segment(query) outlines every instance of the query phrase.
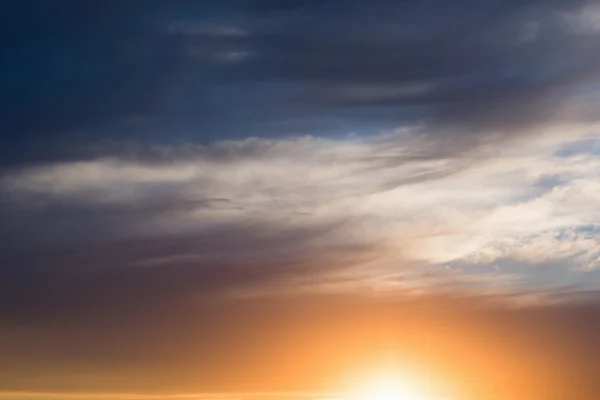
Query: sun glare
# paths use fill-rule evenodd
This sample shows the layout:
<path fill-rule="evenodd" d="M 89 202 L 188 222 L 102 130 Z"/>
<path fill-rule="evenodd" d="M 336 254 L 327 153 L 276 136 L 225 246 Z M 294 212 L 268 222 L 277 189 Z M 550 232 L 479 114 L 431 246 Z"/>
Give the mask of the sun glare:
<path fill-rule="evenodd" d="M 406 382 L 402 382 L 396 379 L 385 377 L 387 378 L 382 378 L 370 383 L 358 393 L 359 400 L 421 400 L 421 397 L 416 389 Z"/>
<path fill-rule="evenodd" d="M 350 400 L 441 400 L 441 398 L 434 396 L 432 388 L 424 383 L 418 376 L 412 376 L 402 373 L 402 371 L 393 370 L 391 371 L 377 371 L 364 377 L 359 377 L 359 382 L 358 387 L 354 389 L 349 397 Z"/>

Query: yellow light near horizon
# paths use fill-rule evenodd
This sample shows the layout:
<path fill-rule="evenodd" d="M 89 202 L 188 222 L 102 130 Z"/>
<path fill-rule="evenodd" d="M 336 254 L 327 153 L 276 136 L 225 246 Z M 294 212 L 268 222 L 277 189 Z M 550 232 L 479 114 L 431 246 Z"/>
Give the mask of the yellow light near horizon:
<path fill-rule="evenodd" d="M 396 379 L 387 378 L 385 379 L 380 379 L 376 382 L 371 383 L 364 388 L 358 396 L 362 400 L 421 400 L 418 391 L 411 385 L 405 382 L 400 382 Z"/>
<path fill-rule="evenodd" d="M 433 390 L 421 380 L 416 377 L 401 373 L 401 371 L 394 370 L 390 371 L 375 371 L 360 382 L 357 388 L 350 393 L 349 400 L 441 400 L 441 398 L 433 395 Z"/>

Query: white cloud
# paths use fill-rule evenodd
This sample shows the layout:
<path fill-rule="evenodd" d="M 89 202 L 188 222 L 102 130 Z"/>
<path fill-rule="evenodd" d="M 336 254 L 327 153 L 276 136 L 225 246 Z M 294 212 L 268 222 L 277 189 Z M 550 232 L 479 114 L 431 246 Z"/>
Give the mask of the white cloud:
<path fill-rule="evenodd" d="M 461 279 L 472 282 L 486 282 L 491 286 L 511 287 L 520 276 L 550 285 L 557 284 L 543 269 L 533 271 L 532 266 L 558 262 L 564 272 L 593 270 L 599 266 L 600 240 L 594 227 L 600 226 L 600 158 L 592 152 L 577 151 L 564 155 L 560 149 L 575 148 L 582 139 L 582 133 L 571 132 L 471 154 L 468 159 L 438 159 L 435 153 L 421 159 L 411 159 L 411 149 L 425 145 L 408 132 L 401 132 L 369 139 L 328 140 L 309 137 L 281 140 L 250 139 L 176 149 L 160 149 L 161 156 L 146 162 L 135 159 L 105 159 L 25 169 L 3 177 L 0 183 L 5 203 L 16 209 L 23 209 L 33 202 L 44 212 L 44 205 L 62 201 L 92 210 L 98 206 L 133 207 L 156 198 L 174 199 L 174 206 L 151 216 L 135 219 L 122 228 L 137 232 L 191 232 L 211 224 L 259 221 L 264 224 L 308 227 L 328 221 L 345 220 L 343 227 L 324 238 L 314 238 L 322 246 L 338 246 L 348 241 L 381 243 L 379 258 L 368 264 L 367 277 L 393 276 L 396 272 L 453 265 L 441 280 Z M 513 260 L 516 270 L 506 271 L 493 267 L 501 260 Z M 459 265 L 484 267 L 488 273 L 481 275 L 474 269 L 456 274 Z M 410 274 L 405 276 L 421 283 L 429 281 Z M 215 201 L 210 207 L 205 206 L 207 199 Z"/>

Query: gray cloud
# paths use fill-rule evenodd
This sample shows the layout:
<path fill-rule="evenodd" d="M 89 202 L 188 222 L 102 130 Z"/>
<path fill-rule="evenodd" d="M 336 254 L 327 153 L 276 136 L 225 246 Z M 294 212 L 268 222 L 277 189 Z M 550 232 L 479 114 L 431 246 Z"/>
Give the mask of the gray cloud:
<path fill-rule="evenodd" d="M 286 136 L 298 134 L 337 135 L 355 131 L 370 132 L 406 125 L 427 125 L 426 133 L 446 144 L 460 140 L 462 149 L 502 137 L 512 137 L 564 123 L 586 123 L 595 118 L 599 36 L 594 28 L 594 2 L 584 0 L 460 2 L 451 8 L 441 0 L 421 2 L 329 3 L 323 5 L 301 2 L 285 7 L 259 2 L 227 4 L 215 9 L 131 1 L 119 7 L 101 6 L 98 11 L 82 6 L 72 10 L 65 5 L 63 18 L 76 10 L 83 16 L 81 22 L 48 21 L 25 34 L 27 26 L 7 25 L 16 41 L 11 48 L 19 49 L 6 67 L 12 90 L 5 94 L 9 119 L 5 130 L 14 139 L 10 151 L 5 152 L 4 165 L 24 164 L 35 161 L 89 158 L 89 144 L 105 141 L 164 142 L 161 132 L 166 131 L 178 141 L 209 142 L 219 138 L 255 136 Z M 18 68 L 43 41 L 42 28 L 55 33 L 53 41 L 38 54 L 38 65 L 47 66 L 45 74 Z M 53 48 L 65 57 L 70 70 L 78 72 L 65 82 L 51 54 Z M 88 52 L 102 49 L 90 60 Z M 25 134 L 33 140 L 21 141 Z"/>
<path fill-rule="evenodd" d="M 350 110 L 387 108 L 395 109 L 401 117 L 431 123 L 430 133 L 441 137 L 471 134 L 476 139 L 485 139 L 486 132 L 505 136 L 518 135 L 559 122 L 592 120 L 596 117 L 591 104 L 575 96 L 597 80 L 599 38 L 595 35 L 582 35 L 562 22 L 563 15 L 577 10 L 583 5 L 579 2 L 504 2 L 461 8 L 459 13 L 448 10 L 438 1 L 429 5 L 436 13 L 424 13 L 419 24 L 419 8 L 412 4 L 375 10 L 377 23 L 370 24 L 368 15 L 340 17 L 336 24 L 298 30 L 281 37 L 280 73 L 293 79 L 300 79 L 308 85 L 292 99 L 308 106 Z M 537 26 L 535 37 L 525 42 L 520 39 L 520 32 L 532 22 Z M 411 27 L 414 33 L 409 35 L 402 30 Z M 390 23 L 385 26 L 387 12 Z"/>

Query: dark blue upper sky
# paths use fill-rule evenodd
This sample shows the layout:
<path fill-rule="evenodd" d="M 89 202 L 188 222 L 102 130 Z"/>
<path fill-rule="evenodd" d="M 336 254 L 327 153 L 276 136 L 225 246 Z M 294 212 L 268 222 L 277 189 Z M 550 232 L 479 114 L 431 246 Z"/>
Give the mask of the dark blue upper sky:
<path fill-rule="evenodd" d="M 541 1 L 491 0 L 486 2 L 462 0 L 459 6 L 440 0 L 412 1 L 201 1 L 150 1 L 88 2 L 63 0 L 54 2 L 40 1 L 4 2 L 2 16 L 2 59 L 0 63 L 1 138 L 0 157 L 3 165 L 88 157 L 102 144 L 121 142 L 174 144 L 256 136 L 276 137 L 302 135 L 342 136 L 353 133 L 372 133 L 404 125 L 427 122 L 443 135 L 459 126 L 461 132 L 488 130 L 490 126 L 526 126 L 546 117 L 558 93 L 573 89 L 593 78 L 598 42 L 561 22 L 561 17 L 582 2 L 561 0 Z"/>

